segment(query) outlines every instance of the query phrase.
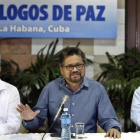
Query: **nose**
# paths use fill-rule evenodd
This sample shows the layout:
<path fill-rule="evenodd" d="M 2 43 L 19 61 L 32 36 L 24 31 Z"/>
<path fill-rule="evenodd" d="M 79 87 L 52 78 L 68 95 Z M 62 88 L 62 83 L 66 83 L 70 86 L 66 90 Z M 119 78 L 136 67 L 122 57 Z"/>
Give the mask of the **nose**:
<path fill-rule="evenodd" d="M 79 70 L 75 67 L 77 66 L 75 66 L 72 71 L 77 71 Z"/>

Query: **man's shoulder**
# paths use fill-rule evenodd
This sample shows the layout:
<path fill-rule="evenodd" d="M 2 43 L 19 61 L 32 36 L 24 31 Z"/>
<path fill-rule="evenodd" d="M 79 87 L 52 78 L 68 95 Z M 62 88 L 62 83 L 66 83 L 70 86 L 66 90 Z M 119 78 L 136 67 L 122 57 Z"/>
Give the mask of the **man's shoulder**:
<path fill-rule="evenodd" d="M 85 77 L 85 78 L 89 85 L 102 86 L 104 86 L 102 84 L 95 80 L 91 79 Z"/>
<path fill-rule="evenodd" d="M 11 89 L 16 89 L 16 87 L 15 86 L 11 84 L 1 80 L 0 82 L 2 86 L 3 89 L 8 89 L 13 90 Z"/>
<path fill-rule="evenodd" d="M 2 83 L 2 88 L 1 86 L 0 91 L 2 89 L 4 94 L 2 94 L 8 97 L 9 95 L 9 97 L 13 97 L 18 95 L 19 97 L 19 93 L 18 90 L 15 86 L 11 84 L 1 80 L 0 82 L 0 86 Z"/>
<path fill-rule="evenodd" d="M 140 86 L 135 90 L 134 94 L 139 94 L 140 96 Z"/>
<path fill-rule="evenodd" d="M 88 83 L 89 90 L 93 92 L 90 92 L 99 96 L 105 94 L 103 93 L 107 93 L 104 91 L 106 91 L 103 85 L 97 81 L 90 79 L 86 78 L 86 79 Z"/>
<path fill-rule="evenodd" d="M 58 77 L 60 78 L 55 78 L 57 79 L 53 80 L 47 84 L 46 85 L 45 87 L 53 87 L 54 89 L 54 86 L 59 86 L 62 82 L 64 78 L 62 77 Z"/>

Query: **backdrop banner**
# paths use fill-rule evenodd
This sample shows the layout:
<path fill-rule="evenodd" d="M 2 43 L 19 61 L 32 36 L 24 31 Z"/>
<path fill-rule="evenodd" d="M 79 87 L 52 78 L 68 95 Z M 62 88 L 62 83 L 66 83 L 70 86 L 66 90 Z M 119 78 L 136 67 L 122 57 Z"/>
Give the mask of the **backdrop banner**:
<path fill-rule="evenodd" d="M 41 38 L 117 38 L 117 0 L 60 0 L 30 0 L 0 0 L 0 37 L 31 37 L 36 38 L 34 37 Z"/>

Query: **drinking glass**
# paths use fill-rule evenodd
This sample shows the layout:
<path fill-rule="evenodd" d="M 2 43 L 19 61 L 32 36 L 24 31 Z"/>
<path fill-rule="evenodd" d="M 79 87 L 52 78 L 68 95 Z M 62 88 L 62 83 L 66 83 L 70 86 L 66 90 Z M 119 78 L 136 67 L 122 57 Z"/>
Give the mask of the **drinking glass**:
<path fill-rule="evenodd" d="M 80 122 L 79 122 L 75 123 L 76 134 L 75 132 L 76 139 L 80 139 L 84 138 L 84 123 Z"/>

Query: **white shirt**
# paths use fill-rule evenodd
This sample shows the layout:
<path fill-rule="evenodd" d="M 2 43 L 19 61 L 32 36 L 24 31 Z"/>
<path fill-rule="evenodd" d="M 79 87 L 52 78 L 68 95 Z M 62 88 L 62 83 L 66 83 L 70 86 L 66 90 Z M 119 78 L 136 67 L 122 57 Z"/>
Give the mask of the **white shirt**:
<path fill-rule="evenodd" d="M 136 89 L 134 93 L 132 102 L 131 107 L 131 119 L 139 129 L 140 127 L 140 87 L 137 89 Z"/>
<path fill-rule="evenodd" d="M 18 92 L 17 88 L 12 85 L 9 84 L 1 80 L 0 81 L 0 135 L 4 134 L 8 134 L 17 133 L 20 127 L 20 115 L 16 110 L 17 104 L 21 103 L 20 102 L 19 92 Z"/>

